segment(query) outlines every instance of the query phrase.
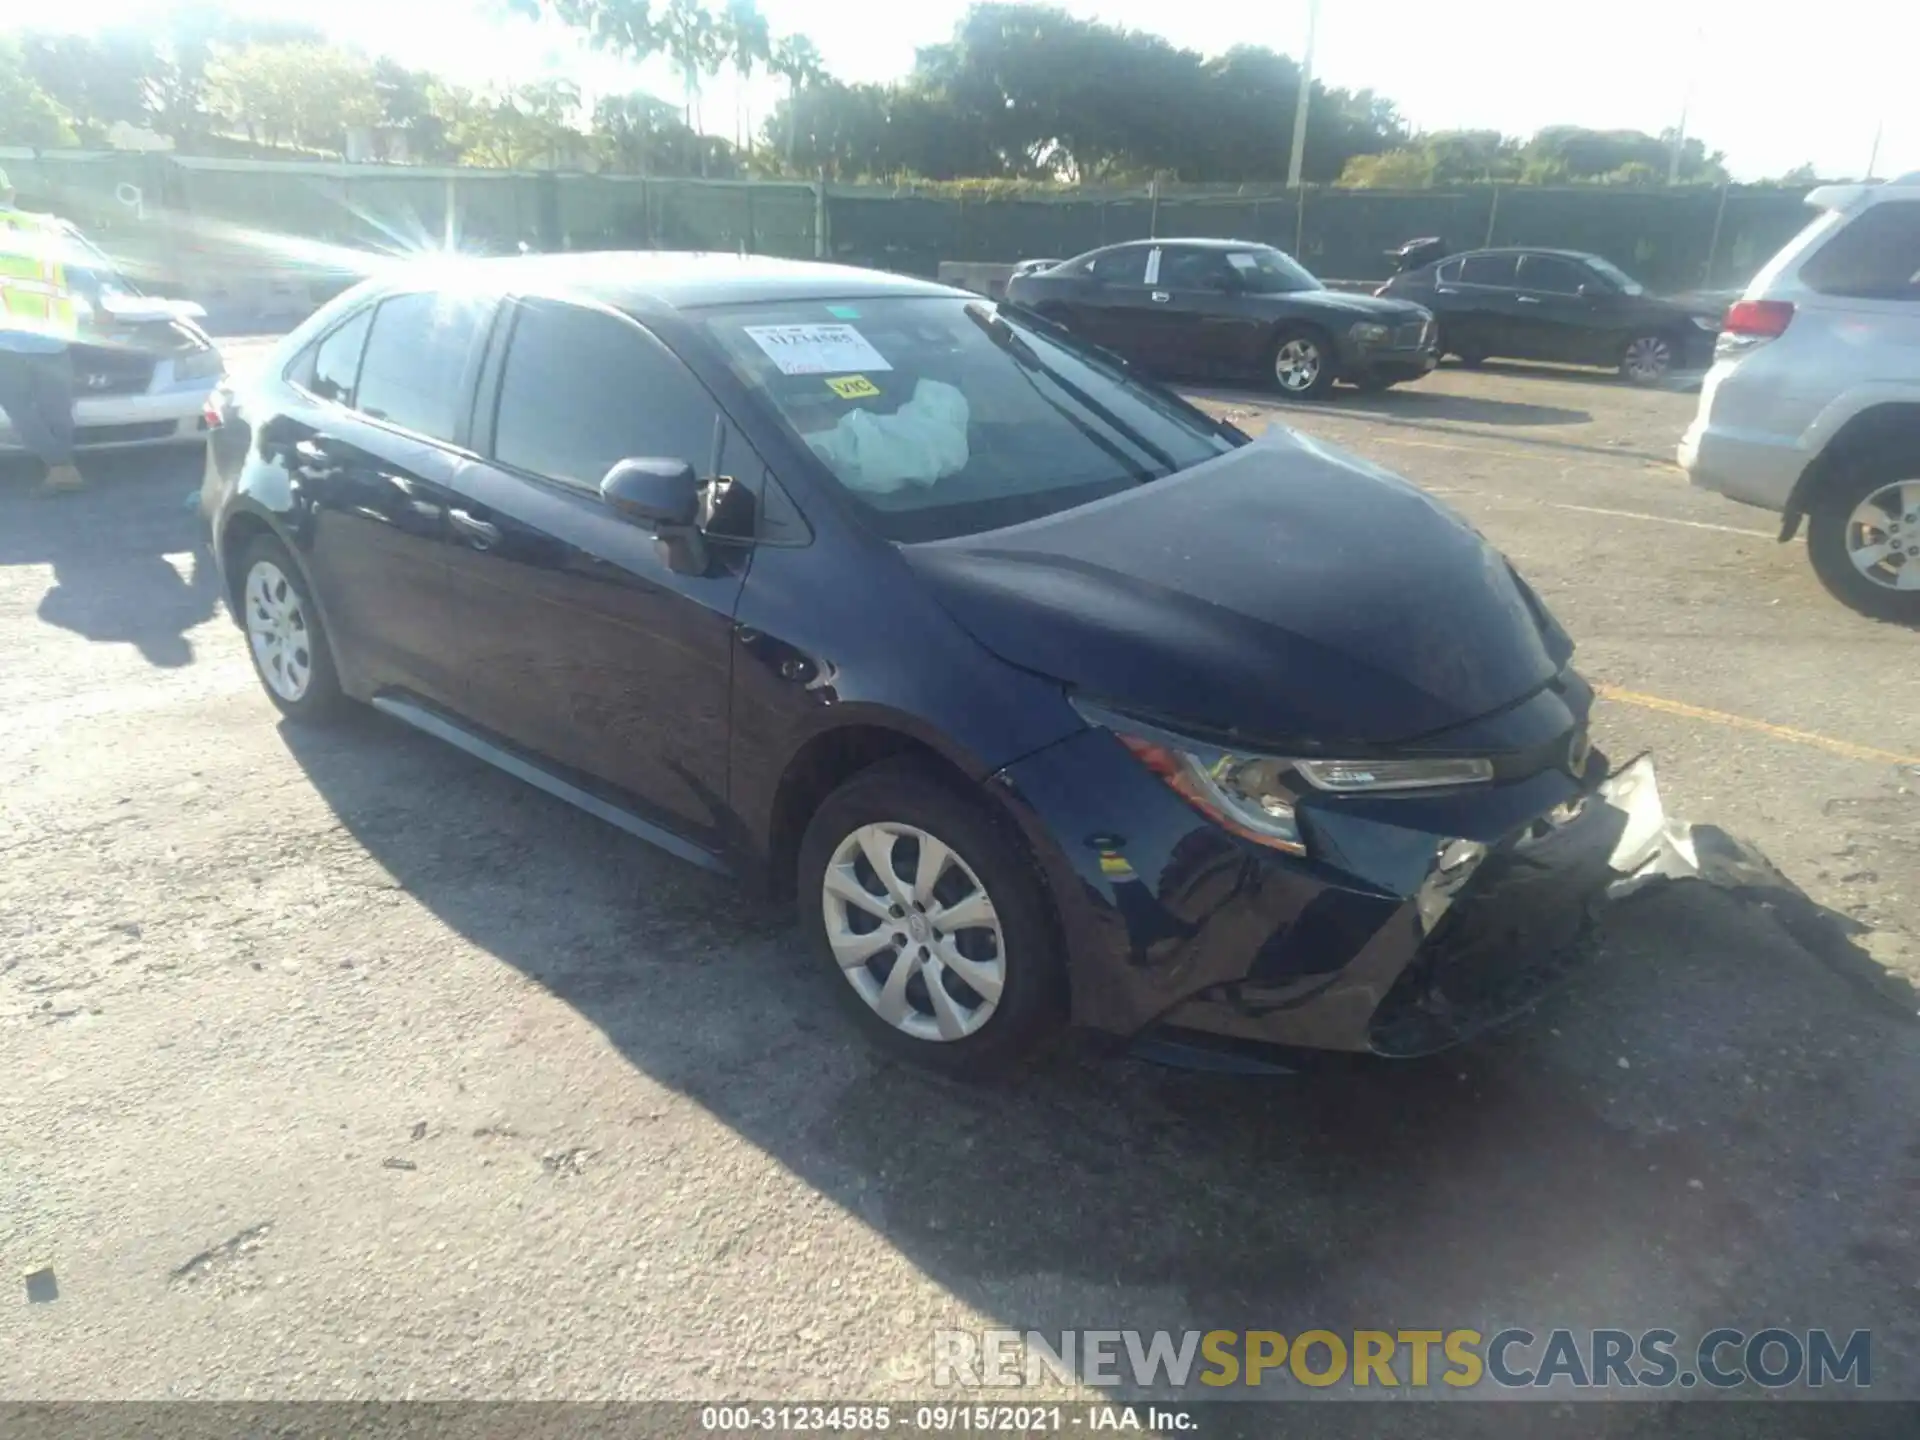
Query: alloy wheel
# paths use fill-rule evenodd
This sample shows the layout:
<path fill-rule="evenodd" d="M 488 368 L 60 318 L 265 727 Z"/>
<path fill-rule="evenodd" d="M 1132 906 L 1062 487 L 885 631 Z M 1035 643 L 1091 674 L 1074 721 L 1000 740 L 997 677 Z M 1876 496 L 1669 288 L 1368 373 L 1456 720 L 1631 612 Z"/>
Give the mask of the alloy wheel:
<path fill-rule="evenodd" d="M 298 703 L 307 693 L 313 666 L 312 637 L 299 592 L 278 565 L 262 559 L 251 566 L 245 584 L 246 629 L 253 655 L 263 680 L 277 696 L 290 703 Z"/>
<path fill-rule="evenodd" d="M 1645 336 L 1634 340 L 1628 345 L 1623 360 L 1623 369 L 1629 379 L 1639 382 L 1650 382 L 1664 377 L 1672 366 L 1672 350 L 1667 341 L 1656 336 Z"/>
<path fill-rule="evenodd" d="M 838 844 L 823 877 L 822 903 L 828 941 L 847 981 L 874 1012 L 893 1027 L 917 1039 L 946 1043 L 976 1034 L 992 1018 L 1006 983 L 1003 927 L 992 900 L 976 873 L 949 846 L 923 829 L 903 823 L 883 822 L 860 826 Z"/>
<path fill-rule="evenodd" d="M 1277 349 L 1274 362 L 1275 379 L 1281 388 L 1293 393 L 1301 393 L 1310 390 L 1318 380 L 1324 363 L 1320 349 L 1314 341 L 1303 337 L 1296 337 L 1283 342 Z"/>
<path fill-rule="evenodd" d="M 1920 591 L 1920 479 L 1886 483 L 1863 498 L 1849 517 L 1844 536 L 1848 558 L 1860 575 L 1881 588 L 1898 591 Z"/>

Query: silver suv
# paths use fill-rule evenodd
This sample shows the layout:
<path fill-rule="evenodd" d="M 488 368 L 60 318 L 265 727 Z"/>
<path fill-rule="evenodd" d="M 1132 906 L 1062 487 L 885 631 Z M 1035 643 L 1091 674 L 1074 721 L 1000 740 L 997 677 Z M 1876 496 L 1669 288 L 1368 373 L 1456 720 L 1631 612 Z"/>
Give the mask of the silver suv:
<path fill-rule="evenodd" d="M 1783 514 L 1781 540 L 1790 540 L 1807 517 L 1809 556 L 1820 579 L 1835 596 L 1862 614 L 1920 624 L 1920 172 L 1887 183 L 1821 186 L 1806 198 L 1821 213 L 1762 270 L 1727 315 L 1694 422 L 1681 442 L 1678 458 L 1694 484 Z"/>

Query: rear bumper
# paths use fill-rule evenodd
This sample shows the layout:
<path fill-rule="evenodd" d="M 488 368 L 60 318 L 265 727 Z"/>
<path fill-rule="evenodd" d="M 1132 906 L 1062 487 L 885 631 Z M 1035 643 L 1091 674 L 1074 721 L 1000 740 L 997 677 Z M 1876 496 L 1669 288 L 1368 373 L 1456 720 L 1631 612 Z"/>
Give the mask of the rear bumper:
<path fill-rule="evenodd" d="M 1076 1023 L 1121 1036 L 1200 1034 L 1259 1044 L 1405 1056 L 1444 1048 L 1526 1010 L 1579 953 L 1594 902 L 1605 893 L 1627 817 L 1597 752 L 1579 775 L 1551 770 L 1480 792 L 1337 806 L 1312 818 L 1313 858 L 1294 858 L 1239 839 L 1204 819 L 1140 766 L 1108 732 L 1090 730 L 1011 767 L 1002 774 L 1053 889 L 1067 945 Z"/>
<path fill-rule="evenodd" d="M 1808 461 L 1799 447 L 1773 438 L 1752 436 L 1720 430 L 1698 419 L 1683 437 L 1678 450 L 1678 462 L 1693 486 L 1778 513 L 1785 510 Z"/>

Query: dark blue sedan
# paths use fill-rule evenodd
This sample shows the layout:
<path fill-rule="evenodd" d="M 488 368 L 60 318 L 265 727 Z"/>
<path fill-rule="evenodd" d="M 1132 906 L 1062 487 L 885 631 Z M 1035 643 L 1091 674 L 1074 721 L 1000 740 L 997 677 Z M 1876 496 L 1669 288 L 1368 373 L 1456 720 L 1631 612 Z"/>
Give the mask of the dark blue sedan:
<path fill-rule="evenodd" d="M 1284 429 L 1254 442 L 1038 317 L 918 280 L 837 267 L 718 256 L 581 254 L 407 269 L 353 289 L 288 337 L 256 379 L 216 394 L 205 499 L 230 602 L 269 698 L 296 722 L 364 701 L 683 857 L 792 895 L 827 982 L 881 1046 L 960 1073 L 1003 1072 L 1070 1021 L 1119 1037 L 1172 1034 L 1190 1046 L 1291 1045 L 1406 1055 L 1442 1047 L 1525 1007 L 1577 933 L 1625 824 L 1587 730 L 1592 691 L 1569 666 L 1573 644 L 1507 562 L 1452 513 L 1406 481 Z"/>

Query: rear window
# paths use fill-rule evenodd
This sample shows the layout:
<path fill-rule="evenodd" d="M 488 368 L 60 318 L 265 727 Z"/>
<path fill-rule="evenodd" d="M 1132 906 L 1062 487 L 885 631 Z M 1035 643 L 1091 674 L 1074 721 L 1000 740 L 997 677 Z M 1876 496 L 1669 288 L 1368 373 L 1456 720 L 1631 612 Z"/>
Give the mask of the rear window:
<path fill-rule="evenodd" d="M 1800 281 L 1815 292 L 1847 298 L 1920 301 L 1920 201 L 1885 202 L 1864 210 L 1844 226 L 1802 265 Z"/>
<path fill-rule="evenodd" d="M 1145 386 L 1055 329 L 981 302 L 943 297 L 892 297 L 847 303 L 801 302 L 719 307 L 701 314 L 740 379 L 760 396 L 860 507 L 873 528 L 888 538 L 912 543 L 974 533 L 1034 519 L 1164 477 L 1234 448 L 1238 436 L 1170 393 Z"/>
<path fill-rule="evenodd" d="M 1464 257 L 1461 263 L 1460 283 L 1479 285 L 1512 287 L 1515 281 L 1517 256 L 1509 254 L 1481 254 Z"/>
<path fill-rule="evenodd" d="M 466 371 L 487 309 L 483 301 L 453 292 L 404 294 L 383 301 L 377 309 L 361 362 L 354 402 L 356 410 L 425 436 L 444 441 L 456 440 L 468 398 Z"/>

